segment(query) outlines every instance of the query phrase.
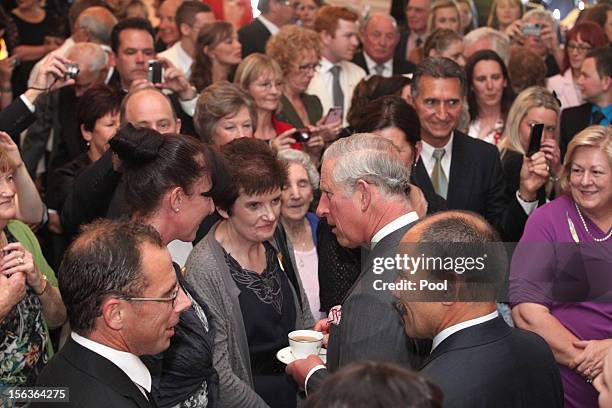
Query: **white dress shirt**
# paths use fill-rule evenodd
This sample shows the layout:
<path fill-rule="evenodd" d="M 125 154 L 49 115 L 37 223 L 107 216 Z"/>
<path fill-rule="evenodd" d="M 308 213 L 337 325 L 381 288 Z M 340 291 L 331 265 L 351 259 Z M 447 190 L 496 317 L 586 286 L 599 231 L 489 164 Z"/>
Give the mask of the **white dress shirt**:
<path fill-rule="evenodd" d="M 259 15 L 257 18 L 268 30 L 271 34 L 272 35 L 273 35 L 277 34 L 280 29 L 280 28 L 262 15 Z"/>
<path fill-rule="evenodd" d="M 422 141 L 422 149 L 420 157 L 427 172 L 430 178 L 435 164 L 435 160 L 433 157 L 433 153 L 436 148 L 432 146 L 424 141 Z M 445 153 L 441 160 L 442 170 L 443 168 L 447 180 L 450 185 L 450 169 L 452 154 L 452 146 L 454 135 L 453 133 L 446 144 L 443 148 L 445 151 Z"/>
<path fill-rule="evenodd" d="M 191 73 L 191 67 L 193 63 L 193 59 L 182 47 L 180 41 L 177 41 L 173 46 L 162 52 L 157 55 L 170 61 L 173 65 L 181 70 L 189 80 Z"/>
<path fill-rule="evenodd" d="M 412 211 L 399 217 L 387 224 L 382 228 L 372 237 L 371 242 L 371 248 L 374 248 L 376 244 L 380 241 L 385 237 L 399 229 L 409 224 L 418 220 L 419 218 L 415 211 Z"/>
<path fill-rule="evenodd" d="M 72 331 L 71 337 L 75 342 L 97 354 L 105 358 L 114 364 L 126 374 L 136 385 L 147 399 L 147 395 L 144 390 L 150 394 L 151 388 L 151 375 L 144 363 L 136 355 L 126 352 L 120 351 L 81 336 Z"/>
<path fill-rule="evenodd" d="M 497 318 L 500 315 L 496 309 L 495 311 L 489 314 L 473 319 L 465 321 L 449 327 L 440 332 L 434 337 L 432 345 L 432 351 L 447 338 L 453 334 L 459 331 Z"/>
<path fill-rule="evenodd" d="M 369 56 L 364 50 L 363 54 L 368 68 L 369 75 L 377 75 L 376 68 L 379 64 L 369 57 Z M 383 70 L 381 76 L 386 77 L 391 77 L 393 74 L 393 57 L 381 65 L 383 66 Z"/>

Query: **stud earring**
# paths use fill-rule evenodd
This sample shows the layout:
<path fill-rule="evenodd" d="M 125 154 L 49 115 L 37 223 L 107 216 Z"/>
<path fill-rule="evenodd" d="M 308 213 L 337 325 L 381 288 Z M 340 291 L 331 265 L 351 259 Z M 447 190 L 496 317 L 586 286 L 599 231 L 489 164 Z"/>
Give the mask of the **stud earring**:
<path fill-rule="evenodd" d="M 180 208 L 174 208 L 174 210 L 177 214 L 180 210 Z"/>

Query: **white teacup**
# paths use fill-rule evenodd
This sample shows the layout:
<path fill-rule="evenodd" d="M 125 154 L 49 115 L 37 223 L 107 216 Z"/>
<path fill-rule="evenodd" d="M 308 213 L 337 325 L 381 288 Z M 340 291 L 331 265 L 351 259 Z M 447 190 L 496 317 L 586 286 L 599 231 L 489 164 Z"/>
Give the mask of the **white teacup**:
<path fill-rule="evenodd" d="M 322 332 L 311 330 L 297 330 L 289 333 L 288 336 L 290 348 L 294 356 L 299 359 L 304 358 L 312 354 L 317 355 L 319 354 L 324 336 Z"/>

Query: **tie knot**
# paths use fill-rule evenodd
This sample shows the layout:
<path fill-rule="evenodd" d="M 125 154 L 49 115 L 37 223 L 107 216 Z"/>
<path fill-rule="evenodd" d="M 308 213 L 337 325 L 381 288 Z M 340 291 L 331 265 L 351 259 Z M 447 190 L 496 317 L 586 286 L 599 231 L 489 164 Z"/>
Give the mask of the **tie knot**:
<path fill-rule="evenodd" d="M 438 148 L 433 150 L 433 156 L 437 162 L 438 161 L 445 155 L 445 150 L 440 148 Z"/>
<path fill-rule="evenodd" d="M 338 65 L 333 65 L 330 70 L 333 75 L 338 75 L 340 71 L 341 67 Z"/>
<path fill-rule="evenodd" d="M 381 64 L 378 64 L 374 67 L 377 75 L 382 76 L 385 66 Z"/>

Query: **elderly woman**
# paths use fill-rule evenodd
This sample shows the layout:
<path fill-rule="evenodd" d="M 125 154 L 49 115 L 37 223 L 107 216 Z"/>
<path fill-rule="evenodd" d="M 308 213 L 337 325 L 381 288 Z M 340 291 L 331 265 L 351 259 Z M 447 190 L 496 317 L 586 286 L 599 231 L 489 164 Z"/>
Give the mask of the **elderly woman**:
<path fill-rule="evenodd" d="M 320 310 L 317 244 L 317 228 L 319 220 L 317 216 L 308 210 L 313 200 L 313 191 L 318 189 L 320 176 L 316 168 L 308 156 L 303 152 L 292 149 L 288 149 L 278 152 L 278 159 L 287 165 L 288 171 L 288 179 L 282 190 L 281 222 L 292 245 L 299 275 L 303 284 L 310 306 L 315 321 L 321 319 L 323 315 Z"/>
<path fill-rule="evenodd" d="M 493 144 L 497 144 L 501 138 L 506 121 L 506 117 L 515 97 L 506 66 L 498 54 L 490 50 L 481 50 L 473 54 L 468 60 L 465 68 L 469 87 L 467 96 L 471 121 L 468 132 L 469 135 Z"/>
<path fill-rule="evenodd" d="M 611 261 L 612 211 L 612 128 L 592 125 L 576 135 L 569 145 L 561 175 L 562 196 L 535 211 L 528 219 L 523 236 L 514 255 L 510 275 L 510 299 L 513 304 L 513 318 L 518 327 L 536 332 L 548 342 L 559 366 L 564 386 L 566 408 L 597 406 L 597 394 L 591 380 L 600 374 L 606 351 L 612 342 L 612 304 L 609 300 L 612 286 L 609 276 L 609 266 Z"/>
<path fill-rule="evenodd" d="M 220 388 L 219 401 L 223 407 L 291 407 L 296 405 L 296 390 L 285 375 L 284 368 L 276 359 L 275 352 L 288 345 L 287 334 L 293 330 L 313 327 L 314 320 L 291 253 L 284 246 L 286 238 L 282 230 L 277 230 L 281 208 L 281 189 L 287 182 L 287 170 L 285 165 L 277 160 L 273 152 L 264 142 L 254 139 L 241 138 L 226 144 L 222 150 L 228 164 L 228 180 L 222 191 L 215 193 L 215 205 L 223 218 L 194 249 L 187 262 L 187 280 L 207 304 L 217 325 L 215 334 L 214 365 L 219 373 Z"/>
<path fill-rule="evenodd" d="M 323 146 L 323 139 L 320 135 L 318 129 L 309 128 L 309 135 L 306 140 L 299 140 L 295 127 L 291 124 L 280 119 L 278 115 L 284 84 L 283 72 L 278 63 L 272 57 L 262 54 L 256 53 L 250 55 L 242 61 L 238 67 L 234 81 L 249 93 L 254 98 L 257 116 L 257 128 L 255 132 L 255 137 L 262 140 L 268 141 L 273 148 L 280 150 L 294 147 L 306 150 L 317 161 Z"/>
<path fill-rule="evenodd" d="M 123 162 L 126 212 L 131 218 L 152 226 L 158 231 L 165 246 L 174 240 L 192 241 L 200 224 L 214 209 L 210 196 L 213 185 L 214 171 L 217 167 L 214 154 L 199 141 L 188 136 L 175 134 L 161 134 L 151 129 L 136 129 L 127 124 L 111 142 L 111 148 Z M 185 281 L 176 264 L 178 280 L 193 306 L 182 313 L 170 346 L 164 353 L 143 359 L 152 373 L 152 395 L 159 407 L 215 407 L 217 402 L 218 378 L 212 363 L 214 323 L 210 321 L 210 314 L 204 302 Z"/>
<path fill-rule="evenodd" d="M 250 95 L 237 85 L 223 80 L 206 88 L 198 98 L 194 118 L 194 124 L 199 138 L 206 143 L 218 148 L 237 138 L 246 137 L 252 137 L 256 127 L 256 114 L 253 100 Z"/>
<path fill-rule="evenodd" d="M 580 105 L 584 103 L 580 89 L 577 85 L 577 80 L 580 75 L 580 69 L 583 61 L 590 50 L 594 48 L 602 47 L 608 44 L 608 40 L 603 30 L 597 24 L 590 22 L 584 22 L 576 25 L 567 33 L 566 37 L 565 56 L 568 66 L 565 72 L 554 76 L 548 79 L 547 86 L 551 91 L 554 91 L 561 102 L 562 109 Z"/>
<path fill-rule="evenodd" d="M 239 64 L 242 59 L 241 54 L 242 49 L 236 33 L 233 27 L 230 23 L 223 21 L 217 21 L 203 26 L 198 35 L 196 45 L 197 54 L 195 60 L 192 65 L 190 80 L 199 92 L 201 92 L 210 85 L 225 80 L 231 80 L 231 76 L 235 67 Z"/>
<path fill-rule="evenodd" d="M 28 226 L 15 219 L 16 215 L 16 187 L 14 177 L 17 165 L 4 148 L 0 148 L 0 222 L 2 229 L 0 233 L 0 247 L 3 255 L 0 261 L 0 362 L 0 387 L 18 387 L 33 386 L 41 370 L 53 354 L 53 350 L 47 327 L 57 327 L 63 324 L 66 318 L 66 312 L 58 289 L 55 276 L 42 254 L 38 241 Z"/>

